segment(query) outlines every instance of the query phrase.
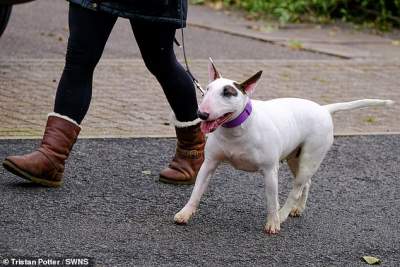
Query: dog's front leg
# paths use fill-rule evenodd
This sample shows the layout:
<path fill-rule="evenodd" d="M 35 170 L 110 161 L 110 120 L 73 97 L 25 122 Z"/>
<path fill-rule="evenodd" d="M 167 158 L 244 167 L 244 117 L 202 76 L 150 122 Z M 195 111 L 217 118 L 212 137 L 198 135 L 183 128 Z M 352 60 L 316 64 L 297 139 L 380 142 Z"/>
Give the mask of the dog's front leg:
<path fill-rule="evenodd" d="M 178 224 L 187 224 L 190 218 L 195 212 L 200 202 L 200 200 L 208 185 L 210 178 L 220 162 L 216 160 L 208 160 L 206 159 L 202 165 L 200 169 L 190 198 L 188 202 L 174 217 L 174 221 Z"/>
<path fill-rule="evenodd" d="M 265 189 L 267 205 L 267 221 L 264 229 L 266 233 L 271 234 L 275 234 L 279 233 L 280 229 L 280 222 L 278 213 L 279 209 L 278 192 L 278 176 L 279 162 L 274 166 L 268 167 L 262 171 L 265 179 Z"/>

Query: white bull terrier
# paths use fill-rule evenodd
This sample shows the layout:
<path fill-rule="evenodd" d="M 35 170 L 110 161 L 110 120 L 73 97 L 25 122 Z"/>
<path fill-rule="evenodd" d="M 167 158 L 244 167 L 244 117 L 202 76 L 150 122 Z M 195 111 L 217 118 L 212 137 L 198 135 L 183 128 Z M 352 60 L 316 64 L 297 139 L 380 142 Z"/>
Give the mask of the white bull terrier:
<path fill-rule="evenodd" d="M 333 143 L 333 124 L 331 114 L 337 111 L 348 110 L 370 106 L 385 105 L 393 104 L 392 100 L 366 99 L 343 103 L 339 103 L 322 106 L 312 101 L 295 98 L 283 98 L 266 101 L 250 100 L 249 96 L 253 91 L 261 75 L 261 71 L 242 83 L 223 78 L 218 72 L 210 58 L 209 71 L 209 83 L 204 98 L 199 107 L 199 117 L 203 120 L 201 124 L 202 131 L 209 134 L 205 149 L 205 160 L 200 169 L 190 200 L 174 217 L 174 221 L 179 224 L 186 224 L 198 207 L 200 200 L 208 185 L 210 178 L 221 161 L 227 161 L 237 169 L 252 172 L 259 171 L 264 175 L 267 206 L 267 221 L 265 227 L 265 231 L 270 234 L 277 234 L 280 230 L 280 223 L 284 222 L 288 216 L 300 216 L 305 208 L 312 177 L 319 167 L 323 159 Z M 288 163 L 289 167 L 294 176 L 293 187 L 283 207 L 279 210 L 278 195 L 278 172 L 280 161 L 285 159 Z"/>

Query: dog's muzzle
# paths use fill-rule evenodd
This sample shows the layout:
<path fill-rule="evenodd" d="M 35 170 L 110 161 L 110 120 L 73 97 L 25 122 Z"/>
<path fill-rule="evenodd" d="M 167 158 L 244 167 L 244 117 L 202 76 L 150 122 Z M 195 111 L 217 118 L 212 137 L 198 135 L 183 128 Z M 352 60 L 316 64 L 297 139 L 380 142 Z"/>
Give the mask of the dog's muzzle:
<path fill-rule="evenodd" d="M 207 120 L 209 117 L 209 113 L 205 112 L 201 112 L 199 109 L 197 112 L 198 117 L 202 120 Z"/>

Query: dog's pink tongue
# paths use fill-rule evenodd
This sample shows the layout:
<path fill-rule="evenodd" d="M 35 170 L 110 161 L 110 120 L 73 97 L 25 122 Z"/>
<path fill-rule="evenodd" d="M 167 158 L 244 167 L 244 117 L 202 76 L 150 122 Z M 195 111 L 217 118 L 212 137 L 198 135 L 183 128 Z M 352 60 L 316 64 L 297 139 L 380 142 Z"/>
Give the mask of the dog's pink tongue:
<path fill-rule="evenodd" d="M 200 127 L 201 127 L 201 131 L 206 134 L 209 133 L 213 132 L 218 126 L 216 121 L 202 121 Z"/>

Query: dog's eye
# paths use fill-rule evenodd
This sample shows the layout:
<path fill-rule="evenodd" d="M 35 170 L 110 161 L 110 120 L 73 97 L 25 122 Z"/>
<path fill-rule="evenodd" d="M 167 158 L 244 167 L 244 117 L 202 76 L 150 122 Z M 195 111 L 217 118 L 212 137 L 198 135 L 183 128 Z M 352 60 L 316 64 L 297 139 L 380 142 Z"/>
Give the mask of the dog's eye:
<path fill-rule="evenodd" d="M 225 86 L 223 90 L 222 95 L 225 97 L 237 96 L 237 91 L 234 87 L 230 86 Z"/>

